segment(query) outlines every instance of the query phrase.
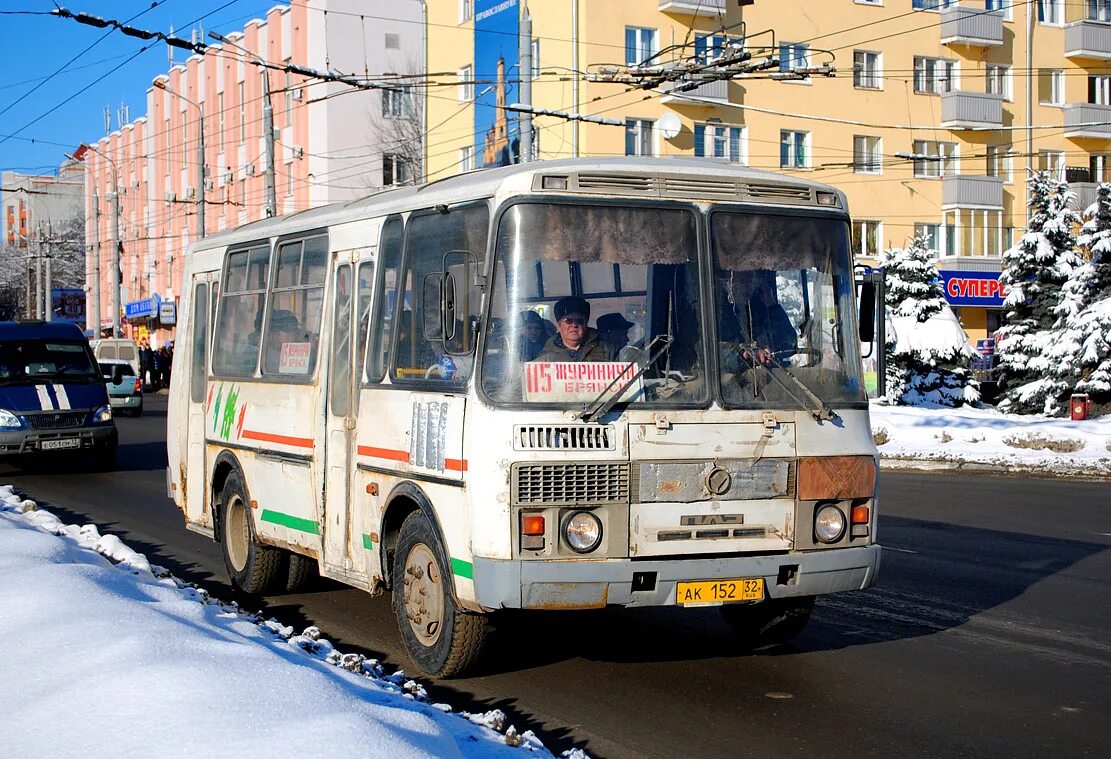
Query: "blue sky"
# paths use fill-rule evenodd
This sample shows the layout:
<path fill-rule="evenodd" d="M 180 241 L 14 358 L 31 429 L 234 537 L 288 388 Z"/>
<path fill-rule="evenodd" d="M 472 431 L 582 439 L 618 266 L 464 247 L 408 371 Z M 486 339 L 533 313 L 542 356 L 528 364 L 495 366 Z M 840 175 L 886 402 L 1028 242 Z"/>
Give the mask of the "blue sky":
<path fill-rule="evenodd" d="M 22 15 L 14 12 L 48 13 L 56 5 L 49 0 L 0 0 L 0 50 L 4 51 L 4 74 L 0 82 L 0 170 L 50 173 L 79 143 L 104 137 L 104 106 L 109 106 L 114 130 L 117 126 L 117 111 L 126 103 L 132 120 L 145 114 L 146 91 L 153 78 L 170 67 L 166 44 L 149 42 L 49 15 Z M 57 4 L 70 10 L 123 21 L 142 13 L 129 25 L 148 30 L 170 32 L 188 39 L 195 20 L 202 17 L 204 30 L 226 33 L 240 29 L 252 18 L 263 18 L 267 9 L 279 3 L 275 0 L 89 0 L 59 0 Z M 176 61 L 184 62 L 187 51 L 175 50 Z"/>

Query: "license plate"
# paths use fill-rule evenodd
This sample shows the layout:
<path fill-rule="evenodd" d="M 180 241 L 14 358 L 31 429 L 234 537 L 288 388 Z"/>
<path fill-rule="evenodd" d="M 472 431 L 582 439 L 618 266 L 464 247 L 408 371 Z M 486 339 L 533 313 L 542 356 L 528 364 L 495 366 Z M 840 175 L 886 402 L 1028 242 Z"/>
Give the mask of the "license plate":
<path fill-rule="evenodd" d="M 81 440 L 78 438 L 71 438 L 67 439 L 45 440 L 40 442 L 40 448 L 44 450 L 68 449 L 77 448 L 81 447 Z"/>
<path fill-rule="evenodd" d="M 676 588 L 676 602 L 680 605 L 717 605 L 730 602 L 749 601 L 759 601 L 765 599 L 764 578 L 748 578 L 711 581 L 678 582 Z"/>

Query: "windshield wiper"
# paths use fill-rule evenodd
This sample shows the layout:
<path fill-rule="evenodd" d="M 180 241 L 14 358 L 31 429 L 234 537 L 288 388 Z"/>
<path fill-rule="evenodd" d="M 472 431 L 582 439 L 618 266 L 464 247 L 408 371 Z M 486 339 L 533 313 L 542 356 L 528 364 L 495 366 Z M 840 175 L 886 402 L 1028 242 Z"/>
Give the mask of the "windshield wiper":
<path fill-rule="evenodd" d="M 802 406 L 818 421 L 826 420 L 831 422 L 836 416 L 835 412 L 789 369 L 777 359 L 771 350 L 759 348 L 754 342 L 746 344 L 739 344 L 733 348 L 745 363 L 754 371 L 756 365 L 762 366 L 770 377 L 775 380 L 794 401 Z M 749 356 L 756 357 L 760 351 L 764 352 L 771 364 L 782 371 L 785 376 L 791 380 L 797 390 L 801 390 L 804 398 L 799 396 L 778 372 L 774 372 L 763 363 L 745 358 L 746 352 Z"/>
<path fill-rule="evenodd" d="M 585 422 L 589 422 L 607 413 L 619 400 L 630 386 L 646 372 L 670 346 L 673 341 L 672 335 L 667 334 L 659 334 L 651 341 L 644 351 L 635 372 L 628 376 L 623 372 L 613 379 L 597 397 L 583 406 L 577 414 L 578 418 Z M 620 386 L 613 390 L 620 381 Z"/>

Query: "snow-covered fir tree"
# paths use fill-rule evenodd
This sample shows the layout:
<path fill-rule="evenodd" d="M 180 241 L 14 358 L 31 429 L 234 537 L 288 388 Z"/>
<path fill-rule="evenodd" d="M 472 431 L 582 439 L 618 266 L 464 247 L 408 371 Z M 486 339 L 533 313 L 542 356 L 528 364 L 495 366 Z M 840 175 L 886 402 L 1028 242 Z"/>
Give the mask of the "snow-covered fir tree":
<path fill-rule="evenodd" d="M 883 251 L 880 262 L 885 271 L 886 305 L 890 313 L 894 335 L 887 344 L 886 398 L 889 403 L 912 405 L 934 403 L 950 407 L 979 401 L 978 385 L 971 375 L 972 350 L 956 317 L 945 300 L 941 282 L 929 248 L 929 236 L 921 234 L 914 236 L 907 248 Z"/>
<path fill-rule="evenodd" d="M 1004 252 L 1001 279 L 1005 289 L 1006 322 L 999 332 L 1000 338 L 996 348 L 1003 392 L 999 407 L 1005 412 L 1034 413 L 1046 411 L 1048 401 L 1061 395 L 1065 387 L 1055 371 L 1051 354 L 1058 316 L 1057 311 L 1062 288 L 1080 262 L 1076 254 L 1076 238 L 1073 230 L 1080 222 L 1080 217 L 1070 206 L 1074 196 L 1066 184 L 1051 177 L 1048 172 L 1035 172 L 1029 180 L 1028 225 L 1017 245 Z"/>
<path fill-rule="evenodd" d="M 1088 253 L 1089 258 L 1074 268 L 1072 275 L 1062 288 L 1060 299 L 1053 310 L 1057 317 L 1051 340 L 1050 361 L 1055 393 L 1046 397 L 1044 412 L 1051 414 L 1063 414 L 1068 408 L 1069 395 L 1075 392 L 1088 393 L 1099 408 L 1111 404 L 1111 184 L 1101 183 L 1097 189 L 1097 201 L 1085 211 L 1086 220 L 1077 241 L 1078 245 Z"/>

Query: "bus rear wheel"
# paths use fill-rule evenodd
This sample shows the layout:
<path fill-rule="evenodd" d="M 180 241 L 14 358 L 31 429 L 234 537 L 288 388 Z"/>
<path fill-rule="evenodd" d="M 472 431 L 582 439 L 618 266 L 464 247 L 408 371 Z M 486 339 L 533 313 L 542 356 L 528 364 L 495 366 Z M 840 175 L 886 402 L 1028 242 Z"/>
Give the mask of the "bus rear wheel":
<path fill-rule="evenodd" d="M 419 510 L 409 515 L 402 524 L 391 570 L 392 602 L 403 642 L 411 659 L 425 673 L 446 678 L 463 674 L 477 663 L 491 631 L 490 622 L 485 615 L 470 613 L 462 609 L 455 603 L 450 570 L 445 564 L 445 553 L 427 518 Z"/>
<path fill-rule="evenodd" d="M 814 604 L 814 596 L 805 596 L 764 600 L 757 604 L 727 604 L 721 607 L 722 616 L 732 629 L 739 644 L 746 649 L 750 649 L 787 642 L 802 632 L 809 620 Z"/>
<path fill-rule="evenodd" d="M 262 545 L 255 535 L 244 487 L 237 472 L 227 477 L 221 496 L 220 543 L 225 563 L 232 585 L 240 591 L 251 594 L 263 593 L 275 588 L 280 582 L 284 585 L 286 567 L 281 550 Z"/>

